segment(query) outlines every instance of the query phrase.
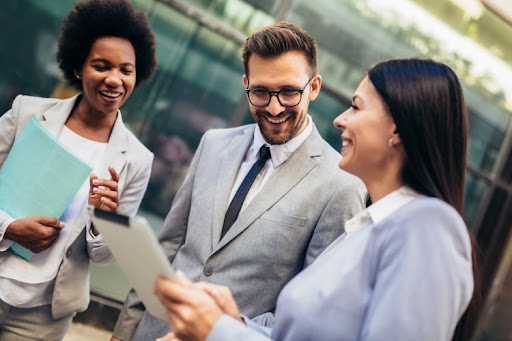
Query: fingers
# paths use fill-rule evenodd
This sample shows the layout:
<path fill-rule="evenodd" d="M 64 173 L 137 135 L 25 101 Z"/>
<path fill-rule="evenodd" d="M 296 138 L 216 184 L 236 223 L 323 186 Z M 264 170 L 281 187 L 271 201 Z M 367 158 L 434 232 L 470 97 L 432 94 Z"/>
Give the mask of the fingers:
<path fill-rule="evenodd" d="M 5 237 L 10 240 L 14 241 L 34 252 L 40 252 L 51 246 L 51 245 L 59 235 L 61 230 L 66 224 L 54 218 L 37 216 L 35 217 L 28 217 L 15 220 L 8 226 L 5 233 Z"/>
<path fill-rule="evenodd" d="M 166 301 L 171 301 L 174 303 L 181 303 L 187 301 L 186 292 L 182 286 L 177 282 L 161 277 L 157 277 L 155 281 L 155 285 L 154 292 L 159 299 L 164 303 Z"/>
<path fill-rule="evenodd" d="M 96 174 L 91 174 L 89 180 L 90 178 L 89 204 L 93 205 L 98 208 L 105 210 L 108 210 L 116 212 L 118 208 L 119 204 L 118 183 L 119 179 L 119 175 L 111 165 L 108 169 L 110 175 L 110 179 L 102 179 L 98 178 Z"/>
<path fill-rule="evenodd" d="M 225 286 L 221 286 L 210 283 L 204 282 L 200 282 L 195 285 L 196 287 L 206 292 L 209 296 L 213 298 L 218 307 L 226 314 L 242 322 L 243 322 L 239 312 L 238 307 L 229 288 Z"/>
<path fill-rule="evenodd" d="M 119 180 L 119 176 L 118 174 L 112 166 L 110 166 L 109 169 L 109 171 L 111 175 L 111 180 L 115 181 L 117 183 Z"/>
<path fill-rule="evenodd" d="M 171 332 L 160 338 L 156 339 L 156 341 L 180 341 L 175 335 L 173 332 Z"/>
<path fill-rule="evenodd" d="M 182 271 L 178 269 L 176 272 L 177 274 L 177 278 L 178 282 L 179 282 L 184 285 L 189 285 L 193 284 L 193 282 L 189 280 L 186 276 Z"/>
<path fill-rule="evenodd" d="M 95 179 L 99 179 L 98 178 L 94 173 L 91 173 L 89 179 L 90 185 L 90 189 L 89 194 L 92 194 L 93 193 L 93 189 L 94 187 L 93 183 Z"/>
<path fill-rule="evenodd" d="M 66 223 L 58 220 L 59 219 L 47 217 L 35 217 L 37 222 L 42 225 L 55 228 L 59 230 L 65 227 L 66 225 Z"/>
<path fill-rule="evenodd" d="M 109 191 L 111 191 L 117 193 L 118 187 L 118 182 L 113 180 L 101 179 L 93 179 L 92 182 L 92 191 L 95 193 L 101 193 L 100 190 L 105 190 L 105 193 Z"/>

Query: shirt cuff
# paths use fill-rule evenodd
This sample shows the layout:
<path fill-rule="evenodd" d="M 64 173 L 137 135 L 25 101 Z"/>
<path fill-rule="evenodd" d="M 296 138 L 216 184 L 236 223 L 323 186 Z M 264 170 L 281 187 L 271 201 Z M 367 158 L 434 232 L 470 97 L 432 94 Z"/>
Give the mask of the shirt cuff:
<path fill-rule="evenodd" d="M 95 236 L 94 235 L 92 227 L 91 220 L 89 220 L 86 225 L 86 238 L 87 242 L 95 244 L 99 243 L 103 243 L 103 238 L 101 234 L 99 234 Z"/>
<path fill-rule="evenodd" d="M 225 314 L 223 314 L 215 323 L 208 335 L 205 341 L 214 341 L 237 340 L 244 340 L 250 338 L 253 340 L 270 340 L 271 329 L 264 327 L 258 325 L 246 318 L 242 317 L 248 324 L 247 326 L 235 319 Z"/>
<path fill-rule="evenodd" d="M 14 242 L 9 240 L 4 240 L 4 236 L 6 231 L 8 227 L 15 219 L 11 218 L 6 218 L 0 225 L 0 251 L 4 251 L 8 249 L 11 245 Z"/>
<path fill-rule="evenodd" d="M 226 340 L 227 336 L 232 333 L 236 335 L 236 330 L 240 328 L 248 328 L 238 321 L 231 317 L 225 314 L 223 314 L 215 323 L 213 327 L 210 331 L 205 341 L 219 341 Z"/>

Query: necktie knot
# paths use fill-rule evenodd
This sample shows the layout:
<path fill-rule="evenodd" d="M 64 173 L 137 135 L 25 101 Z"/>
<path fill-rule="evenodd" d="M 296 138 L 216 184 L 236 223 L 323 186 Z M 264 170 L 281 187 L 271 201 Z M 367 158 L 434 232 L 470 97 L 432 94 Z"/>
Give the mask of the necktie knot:
<path fill-rule="evenodd" d="M 265 161 L 265 162 L 270 158 L 271 158 L 270 148 L 268 146 L 264 145 L 260 148 L 260 156 L 258 160 L 259 161 Z"/>

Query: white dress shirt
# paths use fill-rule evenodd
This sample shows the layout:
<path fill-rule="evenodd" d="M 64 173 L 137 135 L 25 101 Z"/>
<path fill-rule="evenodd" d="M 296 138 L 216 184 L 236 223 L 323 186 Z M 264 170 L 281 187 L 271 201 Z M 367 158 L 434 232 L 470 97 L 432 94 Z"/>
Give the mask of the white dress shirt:
<path fill-rule="evenodd" d="M 284 144 L 270 145 L 266 142 L 262 135 L 258 125 L 256 125 L 252 144 L 249 146 L 239 170 L 236 180 L 230 194 L 229 203 L 230 203 L 247 174 L 259 157 L 259 150 L 264 145 L 268 145 L 271 153 L 271 159 L 267 160 L 263 168 L 257 176 L 248 193 L 241 208 L 240 212 L 242 212 L 261 190 L 268 181 L 277 171 L 279 166 L 284 163 L 309 136 L 313 129 L 313 124 L 311 116 L 307 115 L 307 125 L 304 131 L 300 134 Z"/>

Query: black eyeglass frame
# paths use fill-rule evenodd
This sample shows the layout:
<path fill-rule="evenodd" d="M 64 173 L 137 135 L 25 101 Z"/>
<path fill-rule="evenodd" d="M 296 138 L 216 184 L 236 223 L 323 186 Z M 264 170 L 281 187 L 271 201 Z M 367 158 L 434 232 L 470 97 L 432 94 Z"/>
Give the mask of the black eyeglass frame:
<path fill-rule="evenodd" d="M 272 98 L 272 95 L 275 94 L 277 99 L 281 106 L 289 108 L 290 107 L 294 107 L 300 104 L 302 99 L 302 96 L 306 88 L 310 82 L 314 79 L 316 75 L 312 77 L 311 77 L 302 89 L 288 88 L 282 89 L 278 91 L 271 91 L 261 88 L 248 88 L 244 89 L 246 93 L 248 100 L 250 104 L 256 107 L 264 107 L 268 106 Z M 297 91 L 300 93 L 300 97 L 298 103 L 294 105 L 286 105 L 281 102 L 279 95 L 282 91 L 286 92 L 293 91 Z M 266 104 L 262 105 L 255 105 L 251 100 L 249 94 L 250 91 L 255 91 L 253 90 L 266 91 L 269 95 L 268 101 Z"/>

